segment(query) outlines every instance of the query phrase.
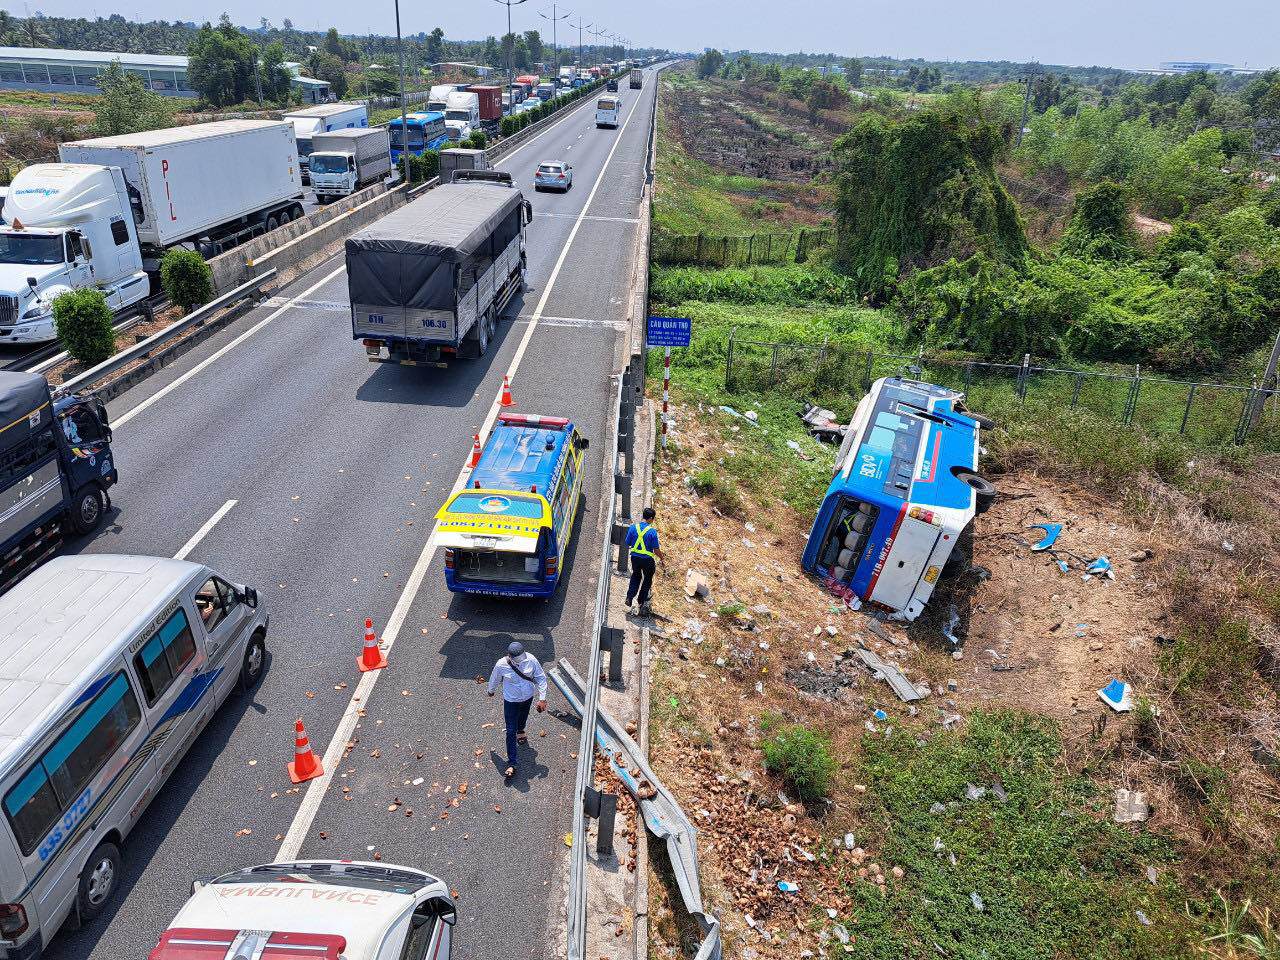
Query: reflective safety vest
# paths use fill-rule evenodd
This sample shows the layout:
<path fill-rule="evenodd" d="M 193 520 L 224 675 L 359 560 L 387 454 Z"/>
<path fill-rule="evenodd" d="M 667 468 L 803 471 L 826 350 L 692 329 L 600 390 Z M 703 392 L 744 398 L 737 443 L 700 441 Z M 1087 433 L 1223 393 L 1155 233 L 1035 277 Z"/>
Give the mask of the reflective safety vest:
<path fill-rule="evenodd" d="M 654 553 L 648 549 L 645 540 L 646 534 L 651 530 L 656 529 L 652 526 L 641 522 L 634 525 L 637 535 L 635 543 L 630 547 L 630 554 L 644 556 L 655 557 Z"/>

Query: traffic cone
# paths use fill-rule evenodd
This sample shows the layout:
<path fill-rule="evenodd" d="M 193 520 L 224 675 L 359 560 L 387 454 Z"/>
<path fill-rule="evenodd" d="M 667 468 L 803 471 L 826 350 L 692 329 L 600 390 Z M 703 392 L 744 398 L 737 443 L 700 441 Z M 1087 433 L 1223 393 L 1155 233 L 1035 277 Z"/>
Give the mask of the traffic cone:
<path fill-rule="evenodd" d="M 288 773 L 292 782 L 296 784 L 321 776 L 324 772 L 321 764 L 311 750 L 302 719 L 300 716 L 296 722 L 295 751 L 295 760 L 287 764 Z"/>
<path fill-rule="evenodd" d="M 357 658 L 357 664 L 360 672 L 381 669 L 387 666 L 387 660 L 385 654 L 380 648 L 372 624 L 372 620 L 367 618 L 365 624 L 364 644 L 361 656 Z"/>
<path fill-rule="evenodd" d="M 475 433 L 473 441 L 473 448 L 469 466 L 473 469 L 478 466 L 482 452 L 479 435 Z"/>
<path fill-rule="evenodd" d="M 515 406 L 512 396 L 508 375 L 504 375 L 503 385 L 501 397 L 500 406 L 505 407 Z"/>

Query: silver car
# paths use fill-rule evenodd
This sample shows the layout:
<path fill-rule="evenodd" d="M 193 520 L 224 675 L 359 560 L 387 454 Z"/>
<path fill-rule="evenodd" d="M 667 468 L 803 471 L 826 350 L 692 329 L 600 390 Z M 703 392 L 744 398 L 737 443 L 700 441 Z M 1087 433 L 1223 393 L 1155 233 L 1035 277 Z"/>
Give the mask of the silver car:
<path fill-rule="evenodd" d="M 536 191 L 551 189 L 567 192 L 572 187 L 573 179 L 573 166 L 561 161 L 540 162 L 537 168 L 534 178 L 534 186 Z"/>

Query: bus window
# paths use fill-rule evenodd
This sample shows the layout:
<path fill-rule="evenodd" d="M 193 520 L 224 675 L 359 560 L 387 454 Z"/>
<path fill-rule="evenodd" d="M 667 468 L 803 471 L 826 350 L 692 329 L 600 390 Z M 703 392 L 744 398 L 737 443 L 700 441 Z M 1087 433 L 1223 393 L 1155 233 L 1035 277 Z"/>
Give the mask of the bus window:
<path fill-rule="evenodd" d="M 865 551 L 878 511 L 873 505 L 848 498 L 844 498 L 828 530 L 820 557 L 820 563 L 829 569 L 832 577 L 838 580 L 847 581 L 850 574 L 856 570 Z"/>

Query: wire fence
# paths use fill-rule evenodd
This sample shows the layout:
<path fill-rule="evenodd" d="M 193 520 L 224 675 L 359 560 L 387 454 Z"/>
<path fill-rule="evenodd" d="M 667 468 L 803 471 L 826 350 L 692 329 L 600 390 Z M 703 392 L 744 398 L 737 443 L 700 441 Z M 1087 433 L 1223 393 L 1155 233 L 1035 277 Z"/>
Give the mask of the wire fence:
<path fill-rule="evenodd" d="M 844 399 L 858 399 L 881 377 L 903 375 L 963 391 L 973 409 L 981 410 L 984 403 L 1041 402 L 1088 410 L 1097 416 L 1139 426 L 1150 433 L 1183 436 L 1203 443 L 1242 443 L 1251 438 L 1280 449 L 1280 391 L 1239 384 L 1212 383 L 1144 376 L 1136 366 L 1132 374 L 1058 368 L 1036 364 L 1029 355 L 1016 364 L 862 350 L 844 344 L 776 343 L 738 339 L 731 331 L 725 355 L 725 389 L 762 391 L 780 389 L 830 405 Z"/>
<path fill-rule="evenodd" d="M 738 236 L 705 234 L 663 234 L 654 236 L 652 242 L 653 262 L 665 265 L 726 267 L 805 262 L 813 251 L 834 240 L 834 229 L 801 229 L 793 232 L 777 233 L 761 233 Z"/>

